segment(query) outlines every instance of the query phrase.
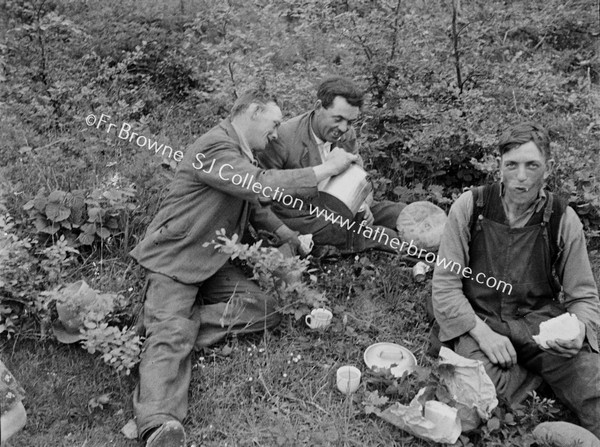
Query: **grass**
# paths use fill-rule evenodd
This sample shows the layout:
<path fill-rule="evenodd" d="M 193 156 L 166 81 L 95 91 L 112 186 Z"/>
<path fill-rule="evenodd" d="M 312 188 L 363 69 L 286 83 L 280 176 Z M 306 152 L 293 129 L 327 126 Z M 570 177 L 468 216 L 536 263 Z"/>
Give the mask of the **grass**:
<path fill-rule="evenodd" d="M 372 415 L 365 416 L 361 402 L 362 391 L 381 389 L 366 370 L 362 357 L 365 348 L 374 342 L 387 341 L 399 343 L 409 348 L 422 366 L 430 366 L 434 360 L 426 355 L 428 332 L 425 301 L 430 293 L 430 280 L 415 284 L 389 254 L 371 253 L 358 259 L 350 257 L 320 266 L 319 281 L 328 292 L 334 314 L 333 324 L 325 331 L 312 331 L 300 321 L 285 320 L 274 332 L 231 339 L 194 355 L 189 413 L 184 423 L 191 443 L 201 446 L 424 446 L 429 444 L 413 437 Z M 125 438 L 119 431 L 132 416 L 131 399 L 136 377 L 118 377 L 101 359 L 88 354 L 78 346 L 16 339 L 2 343 L 2 357 L 26 390 L 27 426 L 9 445 L 14 447 L 95 446 L 137 446 L 137 442 Z M 343 364 L 353 364 L 363 371 L 361 389 L 352 399 L 342 395 L 335 386 L 335 370 Z M 90 400 L 109 393 L 109 402 L 101 408 L 90 407 Z M 406 404 L 417 390 L 408 388 L 410 392 L 392 398 Z M 600 256 L 597 251 L 591 254 L 596 275 L 600 274 Z M 355 284 L 348 294 L 347 284 Z"/>
<path fill-rule="evenodd" d="M 349 275 L 356 275 L 366 283 L 374 283 L 376 277 L 386 274 L 382 269 L 358 269 L 359 261 L 349 258 L 335 264 L 324 264 L 322 277 L 328 289 L 343 292 L 330 296 L 335 315 L 334 323 L 326 332 L 312 331 L 301 322 L 285 321 L 275 332 L 241 338 L 233 337 L 223 344 L 194 355 L 193 377 L 190 390 L 190 411 L 185 423 L 191 440 L 200 445 L 423 445 L 418 442 L 401 441 L 407 436 L 383 422 L 363 415 L 360 403 L 339 393 L 335 385 L 335 370 L 343 364 L 353 364 L 366 371 L 361 356 L 366 346 L 379 341 L 393 341 L 403 344 L 413 351 L 422 364 L 431 362 L 424 355 L 427 326 L 423 301 L 429 292 L 428 283 L 414 285 L 408 281 L 396 294 L 384 293 L 379 285 L 368 292 L 350 293 L 343 287 Z M 13 440 L 12 446 L 99 446 L 104 445 L 127 446 L 136 444 L 124 438 L 118 431 L 132 415 L 131 396 L 135 382 L 133 377 L 119 378 L 100 360 L 74 345 L 60 345 L 50 342 L 39 343 L 27 340 L 16 340 L 3 343 L 3 356 L 26 390 L 29 419 L 26 429 Z M 103 408 L 87 408 L 91 398 L 110 393 L 110 402 Z M 373 257 L 391 259 L 389 255 L 372 253 Z M 411 311 L 413 319 L 404 318 Z"/>

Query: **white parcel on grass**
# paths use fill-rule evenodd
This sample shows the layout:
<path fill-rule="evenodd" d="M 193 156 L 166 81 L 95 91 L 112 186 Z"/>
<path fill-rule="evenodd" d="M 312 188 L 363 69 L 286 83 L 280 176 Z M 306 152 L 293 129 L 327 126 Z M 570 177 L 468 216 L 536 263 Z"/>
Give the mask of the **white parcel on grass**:
<path fill-rule="evenodd" d="M 543 322 L 539 325 L 540 332 L 538 335 L 534 335 L 533 338 L 540 347 L 544 348 L 549 348 L 547 341 L 564 340 L 575 340 L 580 334 L 580 328 L 579 321 L 575 315 L 570 313 L 565 313 L 561 315 Z"/>
<path fill-rule="evenodd" d="M 422 388 L 412 400 L 408 406 L 396 402 L 382 412 L 376 412 L 378 416 L 405 431 L 419 438 L 441 443 L 454 444 L 460 436 L 461 432 L 461 422 L 457 410 L 444 403 L 431 400 L 426 401 L 422 404 L 427 388 Z"/>
<path fill-rule="evenodd" d="M 443 209 L 427 201 L 418 201 L 410 204 L 403 208 L 397 219 L 396 227 L 401 240 L 410 242 L 419 248 L 436 252 L 439 247 L 447 217 Z"/>

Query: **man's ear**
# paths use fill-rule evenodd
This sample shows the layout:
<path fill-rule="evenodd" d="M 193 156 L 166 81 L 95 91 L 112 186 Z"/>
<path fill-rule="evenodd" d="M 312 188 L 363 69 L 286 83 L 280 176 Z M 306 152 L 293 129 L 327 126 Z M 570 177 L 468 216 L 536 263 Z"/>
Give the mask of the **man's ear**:
<path fill-rule="evenodd" d="M 255 103 L 251 103 L 248 107 L 247 112 L 248 110 L 248 114 L 252 120 L 253 120 L 257 119 L 259 114 L 262 112 L 262 108 L 259 104 Z"/>
<path fill-rule="evenodd" d="M 546 161 L 546 171 L 544 174 L 544 179 L 547 179 L 553 172 L 555 164 L 555 160 L 551 158 Z"/>
<path fill-rule="evenodd" d="M 496 169 L 494 173 L 494 180 L 497 181 L 501 181 L 503 180 L 502 176 L 502 172 L 501 168 L 502 164 L 502 158 L 501 156 L 497 156 L 496 158 L 495 156 L 496 165 Z"/>
<path fill-rule="evenodd" d="M 314 108 L 316 110 L 322 107 L 322 101 L 319 99 L 315 101 Z"/>

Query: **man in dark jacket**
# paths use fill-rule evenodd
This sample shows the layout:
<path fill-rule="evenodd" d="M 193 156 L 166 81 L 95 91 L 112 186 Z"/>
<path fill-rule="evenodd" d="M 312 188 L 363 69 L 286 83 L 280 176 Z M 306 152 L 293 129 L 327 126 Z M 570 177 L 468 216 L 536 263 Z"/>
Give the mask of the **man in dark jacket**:
<path fill-rule="evenodd" d="M 341 148 L 349 153 L 358 155 L 359 148 L 352 124 L 358 119 L 363 102 L 363 92 L 351 81 L 345 78 L 335 77 L 326 80 L 319 85 L 314 109 L 284 122 L 280 127 L 278 139 L 271 141 L 265 151 L 258 155 L 261 165 L 271 169 L 295 169 L 319 166 L 327 160 L 333 148 Z M 370 197 L 363 203 L 353 222 L 343 224 L 341 220 L 335 222 L 311 211 L 328 209 L 323 197 L 315 196 L 312 200 L 304 202 L 304 207 L 300 209 L 280 203 L 273 204 L 273 211 L 291 231 L 287 237 L 293 238 L 295 233 L 312 234 L 315 245 L 332 245 L 344 252 L 356 252 L 371 248 L 375 248 L 396 253 L 397 248 L 390 245 L 391 240 L 398 237 L 396 230 L 396 221 L 405 204 L 388 201 L 375 202 Z"/>
<path fill-rule="evenodd" d="M 256 225 L 270 231 L 277 231 L 281 224 L 263 204 L 280 201 L 289 203 L 290 193 L 301 199 L 316 195 L 318 182 L 344 171 L 358 157 L 338 149 L 327 163 L 317 167 L 283 172 L 258 168 L 252 151 L 262 151 L 270 140 L 276 139 L 282 114 L 274 98 L 255 90 L 243 95 L 235 102 L 230 116 L 191 145 L 179 165 L 168 194 L 160 210 L 148 228 L 145 237 L 130 254 L 149 271 L 144 306 L 144 324 L 147 336 L 139 369 L 140 381 L 134 394 L 134 409 L 140 436 L 149 447 L 166 446 L 185 446 L 185 432 L 181 423 L 187 414 L 189 385 L 191 374 L 191 352 L 194 346 L 207 346 L 221 339 L 229 332 L 239 333 L 257 331 L 272 327 L 279 322 L 273 298 L 267 296 L 237 268 L 229 263 L 227 255 L 217 250 L 209 243 L 216 239 L 215 231 L 223 229 L 229 237 L 236 233 L 241 238 L 252 214 Z"/>
<path fill-rule="evenodd" d="M 452 206 L 442 239 L 432 285 L 434 314 L 440 327 L 439 339 L 453 347 L 455 352 L 465 357 L 482 361 L 487 373 L 494 383 L 498 394 L 513 403 L 521 401 L 529 390 L 540 384 L 540 377 L 551 387 L 558 398 L 573 410 L 579 418 L 581 425 L 600 437 L 600 359 L 596 334 L 597 324 L 600 319 L 598 292 L 590 266 L 582 225 L 574 210 L 560 198 L 545 190 L 543 186 L 553 167 L 548 134 L 540 125 L 527 123 L 509 128 L 501 135 L 499 165 L 501 182 L 465 192 Z M 563 337 L 559 328 L 554 339 L 540 345 L 532 337 L 540 333 L 540 323 L 568 312 L 576 316 L 580 334 L 576 338 Z"/>

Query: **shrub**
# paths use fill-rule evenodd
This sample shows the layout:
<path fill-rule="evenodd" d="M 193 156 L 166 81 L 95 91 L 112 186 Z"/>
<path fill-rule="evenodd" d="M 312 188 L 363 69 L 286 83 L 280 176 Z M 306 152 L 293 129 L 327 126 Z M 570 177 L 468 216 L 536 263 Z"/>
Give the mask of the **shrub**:
<path fill-rule="evenodd" d="M 307 270 L 309 261 L 298 256 L 288 257 L 276 248 L 261 246 L 262 240 L 251 245 L 238 243 L 238 235 L 233 235 L 230 239 L 222 230 L 217 232 L 217 242 L 212 242 L 215 248 L 229 255 L 232 260 L 238 260 L 247 264 L 253 271 L 253 278 L 258 281 L 261 287 L 269 293 L 277 297 L 279 302 L 278 311 L 284 314 L 292 314 L 297 319 L 310 312 L 313 307 L 321 307 L 328 301 L 322 293 L 317 291 L 302 282 L 302 276 Z"/>

